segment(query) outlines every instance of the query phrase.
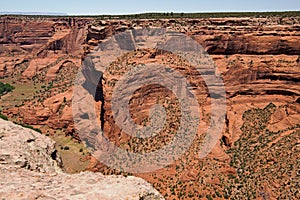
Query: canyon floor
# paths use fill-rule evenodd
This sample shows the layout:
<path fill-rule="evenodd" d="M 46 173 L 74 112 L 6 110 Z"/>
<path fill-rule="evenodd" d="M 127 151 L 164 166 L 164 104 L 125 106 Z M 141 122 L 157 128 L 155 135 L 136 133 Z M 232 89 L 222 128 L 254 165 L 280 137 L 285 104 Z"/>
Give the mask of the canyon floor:
<path fill-rule="evenodd" d="M 49 18 L 1 16 L 0 21 L 0 82 L 7 83 L 15 87 L 13 91 L 0 96 L 0 112 L 10 120 L 24 126 L 29 125 L 56 141 L 56 149 L 61 156 L 64 171 L 71 173 L 78 173 L 82 171 L 100 172 L 105 175 L 132 175 L 142 178 L 148 182 L 167 199 L 300 199 L 300 83 L 300 17 L 275 17 L 260 18 L 254 17 L 232 18 L 168 19 L 101 20 L 96 18 L 74 17 Z M 144 154 L 154 151 L 171 142 L 180 126 L 181 110 L 175 95 L 169 90 L 156 84 L 145 85 L 134 92 L 129 102 L 129 113 L 135 123 L 144 126 L 149 125 L 150 108 L 157 103 L 166 110 L 166 123 L 156 137 L 143 139 L 132 137 L 118 126 L 113 116 L 113 92 L 118 81 L 129 71 L 150 64 L 166 65 L 178 72 L 190 83 L 189 89 L 195 94 L 199 107 L 200 122 L 195 137 L 187 151 L 173 163 L 162 169 L 147 173 L 130 173 L 119 171 L 105 165 L 95 158 L 81 140 L 73 120 L 72 100 L 75 92 L 73 87 L 78 73 L 85 70 L 93 73 L 84 74 L 88 77 L 101 74 L 102 81 L 90 84 L 101 91 L 99 98 L 95 98 L 91 105 L 96 111 L 96 119 L 104 134 L 112 143 L 125 151 Z M 155 47 L 157 36 L 164 30 L 176 32 L 191 38 L 203 47 L 214 63 L 214 68 L 221 76 L 225 86 L 226 109 L 224 126 L 216 144 L 206 157 L 200 159 L 198 154 L 212 116 L 211 103 L 215 97 L 209 93 L 204 79 L 188 61 L 171 52 L 163 51 Z M 125 44 L 116 37 L 113 44 L 108 42 L 112 36 L 120 34 L 125 31 L 131 35 L 124 38 L 129 42 Z M 148 34 L 146 38 L 139 34 L 139 30 L 145 30 Z M 112 51 L 108 54 L 101 54 L 104 48 Z M 115 52 L 123 52 L 122 56 L 114 57 Z M 175 45 L 180 46 L 180 41 L 175 41 Z M 88 124 L 83 126 L 89 131 Z M 131 43 L 137 45 L 132 48 Z"/>

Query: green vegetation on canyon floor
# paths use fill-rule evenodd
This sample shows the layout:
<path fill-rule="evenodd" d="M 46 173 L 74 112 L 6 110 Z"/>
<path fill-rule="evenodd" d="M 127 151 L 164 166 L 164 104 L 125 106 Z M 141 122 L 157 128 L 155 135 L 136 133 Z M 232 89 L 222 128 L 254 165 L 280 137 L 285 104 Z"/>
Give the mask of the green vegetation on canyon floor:
<path fill-rule="evenodd" d="M 1 96 L 14 90 L 15 88 L 9 84 L 8 83 L 4 83 L 0 82 L 0 96 Z"/>

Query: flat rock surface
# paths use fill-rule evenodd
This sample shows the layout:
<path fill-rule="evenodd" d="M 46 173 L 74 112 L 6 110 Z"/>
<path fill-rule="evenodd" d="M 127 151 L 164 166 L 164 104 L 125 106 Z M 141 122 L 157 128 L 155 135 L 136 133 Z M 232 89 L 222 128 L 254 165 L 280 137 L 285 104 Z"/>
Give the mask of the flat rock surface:
<path fill-rule="evenodd" d="M 54 142 L 49 138 L 31 130 L 0 119 L 0 195 L 1 199 L 98 199 L 105 200 L 112 199 L 116 200 L 120 199 L 164 199 L 149 183 L 140 178 L 116 176 L 105 176 L 100 173 L 84 172 L 72 175 L 63 173 L 58 166 L 54 158 L 59 161 L 59 155 L 55 155 Z"/>

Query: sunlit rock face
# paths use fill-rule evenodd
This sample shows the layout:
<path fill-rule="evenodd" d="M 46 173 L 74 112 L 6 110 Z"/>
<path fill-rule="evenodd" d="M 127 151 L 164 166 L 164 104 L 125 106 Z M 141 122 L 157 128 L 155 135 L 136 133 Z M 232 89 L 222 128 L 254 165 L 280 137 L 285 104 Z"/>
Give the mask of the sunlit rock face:
<path fill-rule="evenodd" d="M 2 198 L 13 199 L 67 199 L 71 198 L 82 199 L 105 199 L 109 200 L 122 199 L 141 199 L 145 198 L 156 199 L 164 199 L 150 184 L 143 180 L 135 177 L 109 176 L 105 176 L 101 173 L 83 172 L 79 174 L 65 174 L 59 167 L 62 163 L 54 147 L 55 143 L 47 137 L 41 134 L 14 124 L 10 122 L 0 119 L 0 143 L 1 147 L 0 152 L 0 186 L 1 184 L 0 195 Z"/>

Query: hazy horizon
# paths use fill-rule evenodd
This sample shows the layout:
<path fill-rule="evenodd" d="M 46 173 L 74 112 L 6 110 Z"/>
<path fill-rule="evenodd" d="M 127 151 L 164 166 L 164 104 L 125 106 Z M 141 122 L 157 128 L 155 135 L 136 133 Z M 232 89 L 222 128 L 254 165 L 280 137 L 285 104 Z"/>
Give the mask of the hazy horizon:
<path fill-rule="evenodd" d="M 152 12 L 135 13 L 117 14 L 71 14 L 65 13 L 47 12 L 10 12 L 0 11 L 0 15 L 18 15 L 23 16 L 21 15 L 28 16 L 33 15 L 41 16 L 45 15 L 46 16 L 86 16 L 94 16 L 109 15 L 113 16 L 124 15 L 129 15 L 153 13 L 170 13 L 170 12 Z M 285 10 L 283 11 L 229 11 L 205 12 L 174 12 L 174 13 L 180 13 L 191 14 L 196 13 L 194 14 L 203 13 L 245 13 L 259 13 L 276 12 L 280 13 L 281 12 L 300 12 L 299 10 Z M 172 14 L 173 12 L 174 11 L 171 11 Z"/>
<path fill-rule="evenodd" d="M 229 1 L 215 0 L 206 1 L 198 0 L 193 0 L 179 1 L 175 2 L 170 0 L 158 1 L 159 0 L 145 1 L 143 2 L 135 0 L 129 0 L 123 1 L 115 0 L 104 2 L 94 0 L 86 1 L 62 1 L 56 0 L 48 1 L 26 0 L 28 1 L 14 0 L 9 1 L 0 2 L 0 13 L 48 13 L 72 15 L 103 15 L 107 14 L 111 15 L 130 14 L 136 14 L 154 12 L 194 13 L 217 12 L 256 12 L 289 11 L 300 11 L 300 1 L 296 0 L 267 0 L 265 1 L 255 0 L 247 2 L 242 2 L 238 0 L 227 0 Z"/>

